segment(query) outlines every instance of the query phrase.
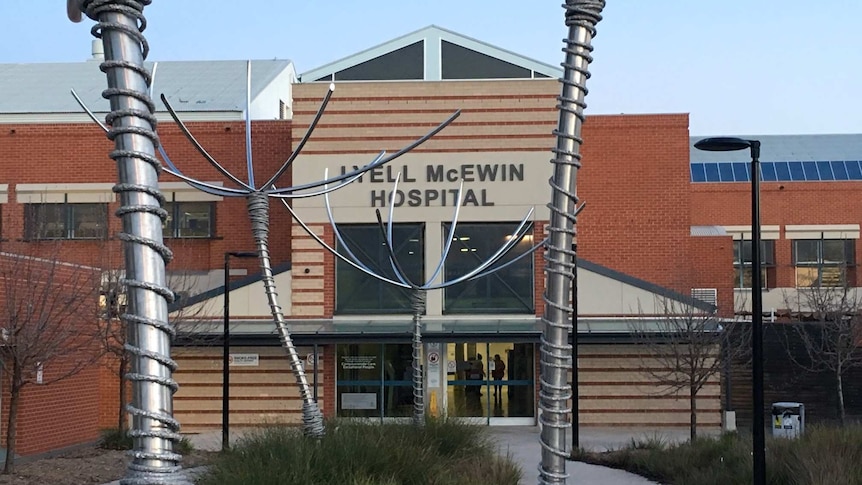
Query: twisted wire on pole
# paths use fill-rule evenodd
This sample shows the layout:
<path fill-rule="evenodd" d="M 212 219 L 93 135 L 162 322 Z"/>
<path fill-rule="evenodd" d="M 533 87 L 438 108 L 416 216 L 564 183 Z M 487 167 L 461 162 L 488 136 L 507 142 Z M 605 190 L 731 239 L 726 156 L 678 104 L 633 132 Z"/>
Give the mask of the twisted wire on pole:
<path fill-rule="evenodd" d="M 315 437 L 322 437 L 325 432 L 322 414 L 317 403 L 314 399 L 300 358 L 291 338 L 278 297 L 270 261 L 268 241 L 269 231 L 269 197 L 264 191 L 257 191 L 248 195 L 247 206 L 252 232 L 258 251 L 263 283 L 272 316 L 276 324 L 280 339 L 289 359 L 291 368 L 296 378 L 303 403 L 303 428 L 306 436 Z"/>
<path fill-rule="evenodd" d="M 414 407 L 413 420 L 414 425 L 419 426 L 423 426 L 425 422 L 425 410 L 423 380 L 421 362 L 422 343 L 421 330 L 421 317 L 425 310 L 427 293 L 425 290 L 415 289 L 411 293 L 411 308 L 413 312 L 413 321 L 414 327 L 412 345 L 413 394 L 414 398 L 413 403 Z"/>
<path fill-rule="evenodd" d="M 175 296 L 166 284 L 165 265 L 172 257 L 171 251 L 162 242 L 161 224 L 168 215 L 161 207 L 164 201 L 158 187 L 158 177 L 161 167 L 154 154 L 159 141 L 156 131 L 155 106 L 146 91 L 152 79 L 142 63 L 150 50 L 143 33 L 147 24 L 142 11 L 152 0 L 81 0 L 80 10 L 97 23 L 90 32 L 103 41 L 105 57 L 99 68 L 107 75 L 108 87 L 101 95 L 110 101 L 111 110 L 105 119 L 110 128 L 107 136 L 116 146 L 109 156 L 117 162 L 119 182 L 112 189 L 120 195 L 121 206 L 115 214 L 122 219 L 123 230 L 117 235 L 125 244 L 126 278 L 120 282 L 128 287 L 128 311 L 120 316 L 127 326 L 126 350 L 132 355 L 131 370 L 123 377 L 132 383 L 132 402 L 126 407 L 133 420 L 129 433 L 134 443 L 123 485 L 188 484 L 179 464 L 183 457 L 171 450 L 180 439 L 179 424 L 173 417 L 172 395 L 179 387 L 172 377 L 177 365 L 170 355 L 170 346 L 175 330 L 168 320 L 167 306 Z"/>
<path fill-rule="evenodd" d="M 540 354 L 540 384 L 539 401 L 541 432 L 542 459 L 539 468 L 539 481 L 540 485 L 563 484 L 567 483 L 566 460 L 571 454 L 565 435 L 571 426 L 566 419 L 571 410 L 566 403 L 573 396 L 567 377 L 571 362 L 571 347 L 567 342 L 570 329 L 572 308 L 568 303 L 573 275 L 576 270 L 575 253 L 572 243 L 576 238 L 576 210 L 578 199 L 576 192 L 576 174 L 580 166 L 581 126 L 584 120 L 586 81 L 589 77 L 588 65 L 591 60 L 591 39 L 596 35 L 595 26 L 601 19 L 601 12 L 605 4 L 604 0 L 568 0 L 564 3 L 566 23 L 569 29 L 564 48 L 562 90 L 557 107 L 560 113 L 558 129 L 553 132 L 557 139 L 553 161 L 554 174 L 549 183 L 552 189 L 551 203 L 547 205 L 551 213 L 546 258 L 547 287 L 543 296 L 545 303 Z"/>

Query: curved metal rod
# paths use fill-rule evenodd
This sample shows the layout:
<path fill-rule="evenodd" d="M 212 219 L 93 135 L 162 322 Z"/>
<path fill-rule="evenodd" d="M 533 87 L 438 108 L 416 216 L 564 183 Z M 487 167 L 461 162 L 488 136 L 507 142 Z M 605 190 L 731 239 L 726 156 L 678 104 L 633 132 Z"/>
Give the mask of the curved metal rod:
<path fill-rule="evenodd" d="M 251 187 L 255 187 L 254 178 L 254 170 L 252 158 L 252 146 L 250 110 L 251 98 L 251 62 L 249 59 L 247 62 L 246 96 L 245 127 L 246 156 L 248 180 Z"/>
<path fill-rule="evenodd" d="M 390 264 L 397 278 L 403 283 L 407 284 L 412 288 L 417 289 L 422 287 L 408 278 L 396 255 L 392 242 L 392 238 L 386 234 L 386 227 L 382 219 L 381 213 L 379 209 L 376 209 L 375 211 L 379 227 L 384 237 L 384 242 L 383 244 L 387 251 Z"/>
<path fill-rule="evenodd" d="M 391 246 L 394 239 L 393 234 L 395 199 L 397 192 L 397 187 L 402 173 L 398 172 L 389 199 L 389 214 L 383 236 L 384 240 L 388 242 L 388 246 Z M 409 279 L 398 264 L 397 259 L 394 253 L 394 247 L 389 253 L 390 265 L 397 278 L 404 283 L 416 287 L 417 285 Z M 382 224 L 380 211 L 376 209 L 378 223 Z"/>
<path fill-rule="evenodd" d="M 445 262 L 450 252 L 462 203 L 463 181 L 461 181 L 457 195 L 456 204 L 446 243 L 440 259 L 436 268 L 431 277 L 427 280 L 426 284 L 432 284 L 442 270 Z"/>
<path fill-rule="evenodd" d="M 531 255 L 537 251 L 540 248 L 544 247 L 548 240 L 547 238 L 539 243 L 533 246 L 528 250 L 509 261 L 503 264 L 489 269 L 481 274 L 467 280 L 468 281 L 493 274 L 511 265 L 529 255 Z"/>
<path fill-rule="evenodd" d="M 526 233 L 524 229 L 533 211 L 532 208 L 522 221 L 515 233 L 512 234 L 510 240 L 503 244 L 492 257 L 487 260 L 472 271 L 452 281 L 452 284 L 454 284 L 469 280 L 492 265 L 514 248 L 514 247 Z"/>
<path fill-rule="evenodd" d="M 176 171 L 174 167 L 162 168 L 167 173 L 181 179 L 182 180 L 191 186 L 210 194 L 227 197 L 247 197 L 251 192 L 232 188 L 219 186 L 204 182 L 199 181 Z"/>
<path fill-rule="evenodd" d="M 364 174 L 358 174 L 351 178 L 346 180 L 331 188 L 327 187 L 321 190 L 314 192 L 310 192 L 299 194 L 276 194 L 272 191 L 265 191 L 269 197 L 281 199 L 294 199 L 309 198 L 330 193 L 335 191 L 353 182 L 362 176 Z M 272 184 L 273 190 L 278 190 L 275 185 Z"/>
<path fill-rule="evenodd" d="M 343 238 L 334 219 L 334 218 L 329 200 L 329 194 L 324 195 L 325 206 L 330 224 L 333 230 L 336 240 L 343 248 L 349 257 L 351 259 L 356 262 L 362 270 L 368 274 L 375 274 L 370 268 L 363 263 L 361 261 L 352 251 L 349 246 Z M 409 289 L 413 287 L 402 282 L 393 280 L 391 283 L 399 287 Z"/>
<path fill-rule="evenodd" d="M 334 83 L 330 83 L 329 89 L 322 102 L 314 118 L 300 141 L 289 157 L 279 169 L 263 186 L 268 187 L 274 184 L 284 173 L 294 161 L 304 147 L 317 125 L 321 117 L 333 94 L 335 87 Z"/>
<path fill-rule="evenodd" d="M 416 148 L 441 131 L 449 125 L 460 116 L 462 110 L 458 109 L 446 120 L 422 137 L 418 139 L 409 145 L 403 148 L 386 159 L 386 162 L 391 161 Z"/>
<path fill-rule="evenodd" d="M 382 159 L 376 163 L 369 164 L 356 171 L 346 173 L 327 180 L 319 181 L 283 189 L 280 189 L 282 193 L 286 193 L 319 187 L 319 186 L 340 181 L 353 176 L 356 172 L 363 171 L 367 171 L 389 162 L 397 158 L 414 149 L 425 142 L 453 122 L 459 116 L 462 111 L 458 110 L 446 120 L 422 137 L 391 155 Z"/>
<path fill-rule="evenodd" d="M 302 190 L 312 189 L 349 179 L 354 180 L 372 169 L 382 165 L 386 163 L 383 158 L 386 152 L 382 151 L 374 160 L 356 170 L 328 179 L 325 176 L 323 180 L 318 181 L 297 186 L 287 187 L 279 189 L 266 191 L 272 196 L 288 194 Z M 328 167 L 324 172 L 328 175 Z"/>
<path fill-rule="evenodd" d="M 256 189 L 252 186 L 247 184 L 232 174 L 216 161 L 201 145 L 179 117 L 163 92 L 160 98 L 165 105 L 168 112 L 177 124 L 180 129 L 196 150 L 218 171 L 238 185 L 252 191 Z"/>
<path fill-rule="evenodd" d="M 334 256 L 358 270 L 381 281 L 406 289 L 412 289 L 408 286 L 405 286 L 398 282 L 379 275 L 370 270 L 362 264 L 358 264 L 337 251 L 315 233 L 303 222 L 289 205 L 285 199 L 281 201 L 293 218 L 303 229 L 306 233 Z M 349 249 L 343 241 L 339 239 L 344 247 L 349 253 Z"/>
<path fill-rule="evenodd" d="M 93 121 L 106 133 L 109 133 L 109 128 L 95 116 L 95 115 L 86 105 L 76 92 L 74 88 L 71 88 L 71 93 L 74 98 L 79 105 L 91 119 Z"/>

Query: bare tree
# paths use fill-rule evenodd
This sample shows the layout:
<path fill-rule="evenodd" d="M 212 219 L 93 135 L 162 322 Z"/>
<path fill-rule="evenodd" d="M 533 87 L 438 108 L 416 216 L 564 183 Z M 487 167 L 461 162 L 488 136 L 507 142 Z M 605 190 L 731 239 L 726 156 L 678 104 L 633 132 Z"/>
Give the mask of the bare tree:
<path fill-rule="evenodd" d="M 12 251 L 0 253 L 0 310 L 3 318 L 0 348 L 0 362 L 9 377 L 10 387 L 9 411 L 6 432 L 7 449 L 3 473 L 13 472 L 18 426 L 18 413 L 23 389 L 32 384 L 48 385 L 72 376 L 95 362 L 99 354 L 95 331 L 98 312 L 98 286 L 99 272 L 97 268 L 63 262 L 59 258 L 59 247 L 55 243 L 31 243 L 27 249 L 43 251 L 38 255 Z"/>
<path fill-rule="evenodd" d="M 839 418 L 842 425 L 846 422 L 844 386 L 844 377 L 850 369 L 862 366 L 862 296 L 858 290 L 844 283 L 838 286 L 814 286 L 798 289 L 793 296 L 785 294 L 785 301 L 791 311 L 791 322 L 788 332 L 783 332 L 785 348 L 791 361 L 801 368 L 811 372 L 830 372 L 834 376 Z M 792 351 L 791 336 L 795 337 L 796 342 L 804 349 L 804 359 Z"/>
<path fill-rule="evenodd" d="M 690 439 L 697 439 L 697 395 L 708 382 L 721 372 L 725 360 L 735 358 L 745 351 L 745 333 L 736 327 L 743 323 L 737 319 L 719 320 L 714 310 L 706 310 L 692 302 L 688 303 L 666 298 L 657 298 L 655 315 L 646 315 L 641 311 L 641 317 L 630 326 L 631 333 L 637 344 L 642 346 L 645 352 L 641 352 L 640 370 L 658 383 L 662 388 L 662 395 L 676 395 L 682 391 L 687 391 L 690 405 Z"/>

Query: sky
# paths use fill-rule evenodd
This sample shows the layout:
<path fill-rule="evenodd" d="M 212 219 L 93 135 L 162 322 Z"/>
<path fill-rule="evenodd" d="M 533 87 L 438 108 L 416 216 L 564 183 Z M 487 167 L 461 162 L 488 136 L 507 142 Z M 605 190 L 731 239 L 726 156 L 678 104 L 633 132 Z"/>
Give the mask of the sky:
<path fill-rule="evenodd" d="M 624 0 L 608 0 L 594 45 L 587 114 L 690 113 L 691 135 L 724 135 L 862 133 L 862 96 L 858 95 L 862 70 L 862 27 L 862 3 L 858 0 Z M 149 24 L 145 34 L 151 45 L 150 60 L 291 59 L 299 74 L 432 24 L 556 66 L 563 60 L 562 41 L 567 33 L 560 1 L 406 0 L 329 1 L 297 0 L 155 0 L 145 11 Z M 89 58 L 93 22 L 86 18 L 79 25 L 68 21 L 63 0 L 0 0 L 0 63 L 73 62 Z"/>

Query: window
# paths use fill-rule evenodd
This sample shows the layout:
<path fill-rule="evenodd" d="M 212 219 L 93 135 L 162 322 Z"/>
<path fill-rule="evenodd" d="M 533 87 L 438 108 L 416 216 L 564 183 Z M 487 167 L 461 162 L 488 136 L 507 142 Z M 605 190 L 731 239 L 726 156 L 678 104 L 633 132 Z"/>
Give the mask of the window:
<path fill-rule="evenodd" d="M 733 245 L 734 257 L 734 284 L 735 288 L 752 288 L 753 278 L 752 245 L 752 241 L 748 240 L 735 240 Z M 761 288 L 767 288 L 770 274 L 773 270 L 774 266 L 774 241 L 769 240 L 767 241 L 761 241 Z"/>
<path fill-rule="evenodd" d="M 411 313 L 410 292 L 406 290 L 378 280 L 365 274 L 339 259 L 336 264 L 336 313 L 348 314 L 399 313 Z M 381 229 L 375 224 L 339 226 L 341 234 L 350 251 L 365 265 L 374 272 L 390 279 L 397 280 L 391 265 Z M 394 224 L 393 229 L 394 251 L 403 270 L 413 282 L 422 282 L 424 271 L 424 224 Z M 338 250 L 346 255 L 345 249 L 339 245 Z"/>
<path fill-rule="evenodd" d="M 818 240 L 793 240 L 793 256 L 796 269 L 796 287 L 835 287 L 849 284 L 848 271 L 854 264 L 855 240 L 835 239 L 822 239 Z"/>
<path fill-rule="evenodd" d="M 412 370 L 412 345 L 406 344 L 357 343 L 336 345 L 337 361 L 337 416 L 342 417 L 362 417 L 367 418 L 400 417 L 412 415 L 413 409 Z"/>
<path fill-rule="evenodd" d="M 526 256 L 513 264 L 488 276 L 450 287 L 445 289 L 444 311 L 449 314 L 458 313 L 534 313 L 534 274 L 533 257 Z M 457 226 L 453 239 L 452 248 L 445 264 L 445 280 L 452 280 L 470 272 L 497 252 L 511 234 L 517 223 L 462 223 Z M 498 264 L 505 264 L 532 248 L 532 236 L 528 233 Z M 444 237 L 448 237 L 450 224 L 444 224 Z"/>
<path fill-rule="evenodd" d="M 107 204 L 91 203 L 41 203 L 37 204 L 25 204 L 25 238 L 30 239 L 104 239 L 107 234 Z"/>
<path fill-rule="evenodd" d="M 441 40 L 442 79 L 475 79 L 532 78 L 531 70 L 447 41 Z"/>
<path fill-rule="evenodd" d="M 214 217 L 214 204 L 210 202 L 167 202 L 163 208 L 168 212 L 168 217 L 163 223 L 163 238 L 208 238 L 213 237 Z"/>

